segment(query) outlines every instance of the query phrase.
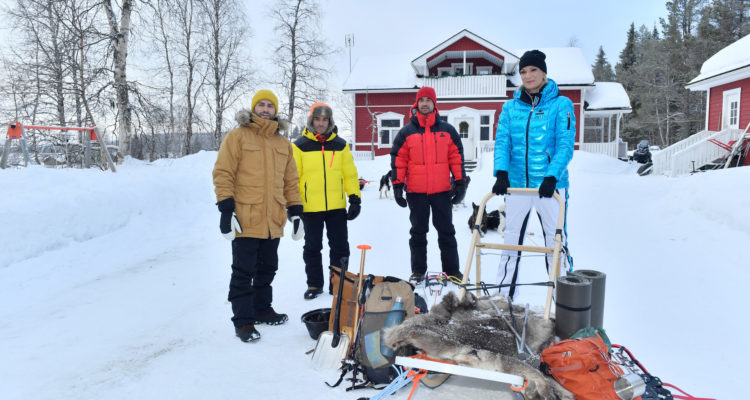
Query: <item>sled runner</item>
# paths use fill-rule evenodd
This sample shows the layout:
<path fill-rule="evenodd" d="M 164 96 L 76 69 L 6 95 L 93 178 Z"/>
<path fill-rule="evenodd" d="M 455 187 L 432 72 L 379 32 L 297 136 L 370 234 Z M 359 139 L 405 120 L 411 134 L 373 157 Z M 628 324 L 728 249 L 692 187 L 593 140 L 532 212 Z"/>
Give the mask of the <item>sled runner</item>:
<path fill-rule="evenodd" d="M 562 245 L 562 236 L 565 214 L 565 204 L 562 198 L 556 192 L 552 196 L 558 201 L 560 208 L 553 248 L 534 246 L 489 243 L 480 241 L 481 237 L 480 226 L 476 223 L 472 229 L 472 237 L 469 252 L 463 273 L 462 288 L 460 292 L 459 298 L 464 298 L 466 291 L 466 285 L 468 281 L 474 255 L 476 251 L 476 282 L 481 282 L 481 271 L 480 254 L 477 249 L 486 248 L 502 250 L 507 250 L 531 252 L 553 255 L 552 264 L 549 273 L 549 278 L 546 284 L 548 288 L 545 306 L 544 318 L 549 319 L 550 312 L 554 287 L 554 283 L 560 274 L 560 268 Z M 496 195 L 491 192 L 483 198 L 478 211 L 476 220 L 481 221 L 484 214 L 487 202 Z M 518 188 L 508 188 L 508 194 L 538 194 L 538 189 Z M 477 293 L 480 289 L 478 286 Z"/>

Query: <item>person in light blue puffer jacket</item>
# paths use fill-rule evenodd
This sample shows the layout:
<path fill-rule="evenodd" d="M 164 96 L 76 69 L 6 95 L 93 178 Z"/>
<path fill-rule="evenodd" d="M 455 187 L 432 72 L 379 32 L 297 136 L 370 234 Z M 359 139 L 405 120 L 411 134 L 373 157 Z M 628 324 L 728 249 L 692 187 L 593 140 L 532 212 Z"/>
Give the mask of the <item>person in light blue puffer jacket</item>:
<path fill-rule="evenodd" d="M 522 245 L 532 206 L 536 211 L 542 224 L 546 247 L 553 247 L 560 205 L 552 196 L 556 192 L 565 200 L 567 209 L 568 172 L 567 167 L 573 156 L 575 136 L 575 116 L 573 104 L 569 98 L 560 95 L 556 82 L 547 78 L 546 55 L 537 49 L 525 52 L 519 63 L 519 69 L 523 84 L 514 94 L 514 99 L 504 104 L 497 129 L 494 156 L 494 174 L 496 181 L 492 190 L 495 194 L 505 195 L 506 213 L 505 243 Z M 520 252 L 503 251 L 498 273 L 498 282 L 501 286 L 500 292 L 514 299 L 518 294 L 518 268 Z M 539 188 L 539 194 L 507 194 L 508 187 L 517 188 Z M 549 254 L 546 259 L 548 272 L 553 258 Z M 563 245 L 567 250 L 567 236 L 563 229 Z"/>

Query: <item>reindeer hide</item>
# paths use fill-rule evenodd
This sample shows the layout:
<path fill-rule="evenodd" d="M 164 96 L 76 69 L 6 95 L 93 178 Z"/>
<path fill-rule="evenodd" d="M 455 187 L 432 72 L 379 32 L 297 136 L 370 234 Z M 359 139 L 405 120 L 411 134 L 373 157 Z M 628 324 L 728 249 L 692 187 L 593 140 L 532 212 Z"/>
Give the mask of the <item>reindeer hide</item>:
<path fill-rule="evenodd" d="M 514 335 L 489 302 L 493 300 L 509 321 L 508 303 L 503 296 L 477 298 L 468 292 L 461 302 L 454 293 L 450 292 L 427 314 L 422 314 L 406 320 L 402 324 L 385 330 L 384 339 L 387 345 L 396 349 L 410 345 L 425 352 L 429 357 L 456 362 L 456 364 L 522 376 L 530 383 L 524 392 L 527 399 L 573 399 L 573 395 L 552 379 L 544 375 L 537 369 L 519 359 Z M 554 322 L 544 319 L 539 313 L 529 311 L 525 341 L 536 355 L 553 340 Z M 523 322 L 524 308 L 514 305 L 513 311 L 519 331 Z"/>

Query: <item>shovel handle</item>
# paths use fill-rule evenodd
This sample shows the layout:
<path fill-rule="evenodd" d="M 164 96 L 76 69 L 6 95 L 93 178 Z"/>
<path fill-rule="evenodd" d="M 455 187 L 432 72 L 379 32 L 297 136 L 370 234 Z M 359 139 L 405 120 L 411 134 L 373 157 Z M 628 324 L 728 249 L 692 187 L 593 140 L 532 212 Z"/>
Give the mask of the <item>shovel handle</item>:
<path fill-rule="evenodd" d="M 365 259 L 365 254 L 368 249 L 371 249 L 371 246 L 362 244 L 364 245 L 358 245 L 357 248 L 362 250 L 361 260 L 359 273 L 358 278 L 357 293 L 356 291 L 357 306 L 354 317 L 354 331 L 352 341 L 352 346 L 354 346 L 358 333 L 359 329 L 358 322 L 359 324 L 360 306 L 359 301 L 360 293 L 362 288 L 364 267 Z"/>
<path fill-rule="evenodd" d="M 346 278 L 346 273 L 348 266 L 348 257 L 341 257 L 341 264 L 339 280 L 339 286 L 337 292 L 337 297 L 335 309 L 333 329 L 333 336 L 331 344 L 331 347 L 334 348 L 338 346 L 341 337 L 340 326 L 339 328 L 340 318 L 340 313 L 343 291 L 344 285 L 344 281 Z"/>

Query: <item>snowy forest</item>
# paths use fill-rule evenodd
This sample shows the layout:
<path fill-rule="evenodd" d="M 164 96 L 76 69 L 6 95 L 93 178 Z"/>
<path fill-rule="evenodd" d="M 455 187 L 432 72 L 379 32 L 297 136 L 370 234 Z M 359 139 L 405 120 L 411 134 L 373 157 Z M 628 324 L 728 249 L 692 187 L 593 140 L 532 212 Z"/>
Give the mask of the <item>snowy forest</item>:
<path fill-rule="evenodd" d="M 318 100 L 333 102 L 341 111 L 337 122 L 342 132 L 348 131 L 351 120 L 351 99 L 335 88 L 347 77 L 333 73 L 331 59 L 343 50 L 328 42 L 315 32 L 321 21 L 320 4 L 314 0 L 283 0 L 272 3 L 258 17 L 274 20 L 274 52 L 265 59 L 253 59 L 248 49 L 256 45 L 244 2 L 235 0 L 12 0 L 1 15 L 13 29 L 13 40 L 1 57 L 0 119 L 55 126 L 100 126 L 108 133 L 107 142 L 117 146 L 119 154 L 147 160 L 191 154 L 203 149 L 216 150 L 223 134 L 234 126 L 233 115 L 241 105 L 241 97 L 262 87 L 274 87 L 281 96 L 280 117 L 301 125 L 307 108 Z M 596 81 L 620 81 L 630 96 L 633 112 L 624 118 L 622 138 L 632 144 L 643 138 L 663 147 L 701 130 L 705 116 L 705 94 L 687 91 L 685 84 L 698 74 L 702 63 L 721 48 L 750 33 L 750 3 L 746 0 L 678 0 L 665 2 L 665 14 L 655 26 L 640 25 L 636 20 L 623 35 L 628 41 L 612 67 L 602 46 L 592 68 Z M 37 157 L 42 148 L 36 138 L 44 138 L 49 145 L 64 145 L 69 135 L 33 135 L 29 148 Z"/>
<path fill-rule="evenodd" d="M 252 33 L 243 1 L 237 0 L 14 0 L 11 7 L 1 11 L 14 29 L 10 49 L 2 59 L 0 118 L 35 125 L 73 126 L 102 126 L 114 136 L 109 141 L 118 145 L 120 154 L 146 160 L 187 155 L 203 149 L 217 150 L 222 134 L 233 127 L 239 100 L 262 85 L 274 87 L 281 96 L 280 117 L 294 121 L 315 101 L 328 98 L 326 83 L 329 78 L 328 56 L 333 53 L 333 47 L 313 36 L 312 28 L 320 18 L 316 2 L 305 0 L 279 0 L 263 16 L 274 20 L 274 70 L 267 74 L 256 69 L 264 60 L 251 60 Z M 46 139 L 63 143 L 67 136 L 54 137 L 47 135 Z M 37 142 L 28 145 L 34 155 Z"/>
<path fill-rule="evenodd" d="M 624 119 L 622 139 L 630 143 L 636 143 L 642 139 L 648 139 L 650 143 L 664 147 L 704 129 L 706 100 L 704 92 L 692 92 L 684 87 L 692 79 L 697 76 L 704 61 L 723 48 L 750 33 L 750 0 L 678 0 L 666 2 L 666 16 L 660 19 L 659 24 L 651 27 L 633 23 L 627 33 L 627 41 L 614 68 L 606 59 L 605 51 L 601 47 L 592 69 L 596 81 L 614 81 L 622 83 L 629 95 L 633 112 Z"/>

